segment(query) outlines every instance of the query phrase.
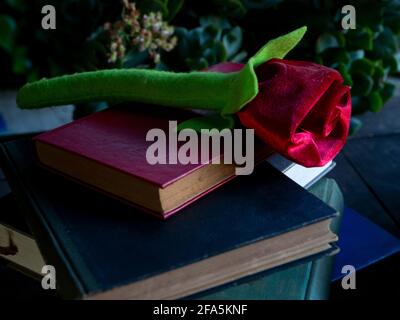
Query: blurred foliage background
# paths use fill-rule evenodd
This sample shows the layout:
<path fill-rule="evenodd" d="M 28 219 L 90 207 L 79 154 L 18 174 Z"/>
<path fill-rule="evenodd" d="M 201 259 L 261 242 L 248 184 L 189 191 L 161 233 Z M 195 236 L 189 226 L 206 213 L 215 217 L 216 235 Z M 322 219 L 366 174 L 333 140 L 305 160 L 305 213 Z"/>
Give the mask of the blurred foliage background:
<path fill-rule="evenodd" d="M 305 38 L 287 58 L 315 61 L 339 70 L 347 83 L 352 86 L 353 106 L 352 131 L 362 125 L 356 116 L 368 110 L 378 112 L 393 94 L 395 89 L 388 77 L 400 73 L 400 0 L 360 0 L 356 1 L 322 0 L 134 0 L 140 16 L 160 12 L 163 26 L 173 26 L 173 41 L 168 50 L 158 49 L 159 41 L 140 46 L 140 37 L 134 40 L 123 33 L 131 32 L 125 27 L 118 28 L 118 37 L 127 42 L 120 52 L 119 59 L 110 59 L 111 42 L 110 33 L 104 26 L 108 22 L 112 24 L 122 20 L 124 4 L 114 0 L 0 0 L 0 88 L 16 88 L 29 81 L 68 73 L 114 67 L 128 68 L 134 67 L 181 71 L 199 70 L 222 61 L 244 61 L 269 39 L 304 25 L 308 26 L 309 30 Z M 357 26 L 355 30 L 341 30 L 341 8 L 349 3 L 356 8 L 356 20 Z M 43 30 L 41 26 L 41 8 L 47 4 L 55 5 L 57 30 Z M 157 60 L 150 52 L 157 51 Z"/>

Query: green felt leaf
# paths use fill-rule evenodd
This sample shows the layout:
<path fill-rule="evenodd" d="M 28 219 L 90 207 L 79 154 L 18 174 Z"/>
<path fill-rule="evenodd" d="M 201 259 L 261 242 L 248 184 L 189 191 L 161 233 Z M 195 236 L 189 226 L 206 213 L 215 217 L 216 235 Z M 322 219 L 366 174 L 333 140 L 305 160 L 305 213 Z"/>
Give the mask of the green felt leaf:
<path fill-rule="evenodd" d="M 288 52 L 292 50 L 300 41 L 303 37 L 307 30 L 307 27 L 304 26 L 293 31 L 287 34 L 271 40 L 254 55 L 249 61 L 255 67 L 273 58 L 284 58 Z"/>
<path fill-rule="evenodd" d="M 230 129 L 234 128 L 235 121 L 233 115 L 227 116 L 223 116 L 216 114 L 218 115 L 214 115 L 198 117 L 187 120 L 179 124 L 177 128 L 179 132 L 184 129 L 192 129 L 199 133 L 203 129 L 207 129 L 209 130 L 214 129 L 221 130 L 226 128 Z"/>

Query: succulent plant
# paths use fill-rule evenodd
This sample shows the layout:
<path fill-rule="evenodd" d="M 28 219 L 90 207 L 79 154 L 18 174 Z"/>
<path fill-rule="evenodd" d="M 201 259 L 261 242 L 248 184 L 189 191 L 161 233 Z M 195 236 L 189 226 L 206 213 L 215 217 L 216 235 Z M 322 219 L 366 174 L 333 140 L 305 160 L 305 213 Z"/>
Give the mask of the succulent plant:
<path fill-rule="evenodd" d="M 242 29 L 238 26 L 232 26 L 230 22 L 226 19 L 210 16 L 200 18 L 200 26 L 193 29 L 188 29 L 181 27 L 176 29 L 176 34 L 178 38 L 178 44 L 176 49 L 170 53 L 175 56 L 174 61 L 179 62 L 171 66 L 173 69 L 190 70 L 199 70 L 204 69 L 214 64 L 225 61 L 241 61 L 246 57 L 247 53 L 242 50 Z"/>
<path fill-rule="evenodd" d="M 127 68 L 142 67 L 182 71 L 199 70 L 223 61 L 243 61 L 248 53 L 252 54 L 267 40 L 302 25 L 307 25 L 309 30 L 304 40 L 291 54 L 289 58 L 315 61 L 339 70 L 347 83 L 352 86 L 353 106 L 353 116 L 369 110 L 377 113 L 393 94 L 394 88 L 388 76 L 400 73 L 399 39 L 400 35 L 400 0 L 201 0 L 131 0 L 141 15 L 140 28 L 121 36 L 119 23 L 108 25 L 109 31 L 102 29 L 105 22 L 121 20 L 121 13 L 126 2 L 111 0 L 31 0 L 28 5 L 22 0 L 0 0 L 0 69 L 2 73 L 0 86 L 16 87 L 30 80 L 80 71 L 110 68 L 109 61 L 118 62 L 116 66 Z M 58 26 L 57 30 L 47 31 L 40 28 L 41 7 L 46 4 L 55 5 Z M 341 8 L 348 3 L 356 8 L 357 26 L 355 30 L 341 30 Z M 362 124 L 356 117 L 352 117 L 353 131 Z M 114 37 L 110 48 L 109 32 L 113 27 Z M 175 45 L 174 36 L 177 40 L 176 47 L 168 53 Z M 151 30 L 155 24 L 157 30 Z"/>

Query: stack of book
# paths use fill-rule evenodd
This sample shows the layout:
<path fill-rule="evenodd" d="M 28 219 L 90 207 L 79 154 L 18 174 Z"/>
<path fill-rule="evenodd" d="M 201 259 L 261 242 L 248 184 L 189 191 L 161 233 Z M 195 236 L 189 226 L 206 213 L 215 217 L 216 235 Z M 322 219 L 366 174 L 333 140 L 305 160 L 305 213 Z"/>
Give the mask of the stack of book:
<path fill-rule="evenodd" d="M 1 147 L 1 162 L 12 190 L 23 210 L 35 240 L 29 236 L 21 242 L 26 248 L 29 241 L 40 249 L 39 258 L 20 260 L 26 269 L 38 273 L 43 260 L 57 269 L 57 289 L 64 298 L 113 299 L 168 299 L 207 296 L 247 281 L 254 281 L 278 270 L 284 270 L 320 259 L 335 252 L 337 237 L 330 227 L 338 212 L 310 193 L 305 189 L 317 181 L 333 167 L 333 162 L 321 168 L 305 168 L 286 160 L 266 149 L 259 153 L 258 165 L 252 174 L 235 177 L 235 166 L 223 164 L 147 164 L 145 156 L 150 142 L 146 141 L 146 133 L 152 128 L 167 128 L 170 114 L 146 113 L 128 106 L 120 106 L 97 113 L 40 135 L 33 140 L 21 140 L 3 143 Z M 11 226 L 4 224 L 0 240 L 15 244 Z M 7 259 L 12 260 L 13 255 L 3 255 Z M 173 114 L 174 120 L 182 115 Z M 36 265 L 28 266 L 33 259 Z"/>

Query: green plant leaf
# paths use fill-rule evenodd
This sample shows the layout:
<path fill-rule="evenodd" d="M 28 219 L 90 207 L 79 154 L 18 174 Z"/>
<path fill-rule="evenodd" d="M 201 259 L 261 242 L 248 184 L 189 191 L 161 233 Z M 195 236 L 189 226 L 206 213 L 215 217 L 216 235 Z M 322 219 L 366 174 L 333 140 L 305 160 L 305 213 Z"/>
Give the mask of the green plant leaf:
<path fill-rule="evenodd" d="M 241 0 L 211 0 L 212 6 L 214 6 L 216 11 L 221 15 L 223 16 L 232 17 L 239 17 L 243 16 L 246 12 L 246 9 Z"/>
<path fill-rule="evenodd" d="M 397 52 L 394 56 L 395 61 L 396 59 L 397 69 L 393 71 L 396 72 L 400 72 L 400 52 Z"/>
<path fill-rule="evenodd" d="M 351 117 L 350 124 L 349 135 L 353 135 L 354 134 L 358 131 L 359 131 L 362 126 L 362 123 L 360 119 L 356 117 L 352 116 L 354 117 Z"/>
<path fill-rule="evenodd" d="M 13 56 L 12 69 L 15 74 L 24 74 L 31 66 L 31 64 L 27 57 L 27 49 L 24 47 L 16 47 L 13 53 Z"/>
<path fill-rule="evenodd" d="M 352 73 L 356 72 L 360 72 L 368 75 L 372 75 L 374 73 L 375 67 L 374 63 L 371 60 L 364 58 L 363 59 L 359 59 L 352 62 L 351 67 L 351 71 Z"/>
<path fill-rule="evenodd" d="M 368 100 L 366 97 L 358 96 L 352 94 L 352 115 L 355 115 L 363 113 L 368 110 Z"/>
<path fill-rule="evenodd" d="M 374 82 L 372 77 L 366 74 L 360 72 L 356 72 L 352 74 L 353 85 L 351 91 L 353 95 L 358 96 L 368 96 L 373 88 Z"/>
<path fill-rule="evenodd" d="M 400 71 L 400 61 L 398 57 L 399 56 L 393 55 L 383 59 L 383 64 L 389 69 L 389 73 L 393 74 L 399 71 Z"/>
<path fill-rule="evenodd" d="M 384 67 L 383 69 L 382 63 L 377 63 L 374 68 L 373 75 L 375 81 L 379 81 L 382 78 L 386 77 L 386 73 Z"/>
<path fill-rule="evenodd" d="M 364 26 L 378 25 L 382 23 L 383 17 L 383 6 L 380 1 L 372 0 L 364 0 L 360 1 L 356 1 L 360 4 L 357 6 L 356 4 L 356 14 L 357 24 Z"/>
<path fill-rule="evenodd" d="M 213 65 L 217 63 L 218 57 L 217 59 L 218 52 L 216 47 L 210 47 L 206 49 L 203 54 L 204 57 L 207 61 L 209 65 Z"/>
<path fill-rule="evenodd" d="M 168 0 L 167 4 L 168 12 L 168 16 L 167 20 L 169 21 L 171 20 L 178 14 L 182 7 L 184 3 L 184 0 Z"/>
<path fill-rule="evenodd" d="M 339 43 L 336 37 L 333 35 L 329 33 L 324 33 L 317 39 L 316 46 L 316 52 L 319 53 L 320 53 L 324 51 L 329 48 L 335 48 L 339 46 Z"/>
<path fill-rule="evenodd" d="M 183 28 L 176 28 L 175 31 L 175 36 L 177 36 L 178 40 L 177 50 L 180 57 L 188 57 L 190 48 L 188 38 L 188 33 L 187 29 Z"/>
<path fill-rule="evenodd" d="M 209 65 L 208 61 L 203 57 L 202 57 L 198 59 L 187 58 L 185 61 L 190 70 L 201 70 L 207 68 Z"/>
<path fill-rule="evenodd" d="M 388 1 L 385 3 L 384 10 L 383 14 L 384 24 L 390 27 L 393 31 L 395 33 L 398 35 L 400 34 L 400 1 L 393 0 L 395 1 Z"/>
<path fill-rule="evenodd" d="M 343 33 L 338 31 L 337 31 L 333 33 L 337 40 L 340 47 L 345 47 L 346 43 L 346 39 Z"/>
<path fill-rule="evenodd" d="M 238 52 L 241 47 L 242 43 L 242 32 L 241 28 L 238 26 L 234 28 L 230 31 L 230 32 L 224 35 L 222 40 L 225 48 L 227 52 L 228 58 L 229 58 L 233 56 Z"/>
<path fill-rule="evenodd" d="M 353 84 L 353 82 L 350 74 L 348 70 L 345 65 L 346 64 L 340 63 L 342 64 L 339 64 L 338 70 L 341 74 L 344 80 L 344 84 L 347 85 L 352 86 Z"/>
<path fill-rule="evenodd" d="M 159 12 L 163 15 L 164 18 L 168 18 L 169 14 L 169 13 L 166 1 L 160 0 L 146 0 L 144 1 L 136 1 L 136 3 L 139 9 L 142 13 Z"/>
<path fill-rule="evenodd" d="M 148 51 L 141 51 L 143 52 L 134 51 L 132 50 L 126 54 L 123 60 L 122 65 L 123 68 L 133 68 L 139 65 L 139 64 L 143 64 L 149 57 Z"/>
<path fill-rule="evenodd" d="M 374 33 L 370 28 L 366 27 L 364 27 L 364 28 L 352 30 L 349 31 L 346 36 L 346 40 L 347 48 L 350 50 L 361 50 L 359 49 L 368 50 L 373 50 Z"/>
<path fill-rule="evenodd" d="M 350 63 L 351 59 L 350 58 L 350 54 L 343 48 L 329 48 L 320 54 L 320 56 L 322 59 L 322 64 L 332 67 L 337 68 L 337 66 L 341 63 L 346 65 L 346 66 Z"/>
<path fill-rule="evenodd" d="M 206 46 L 210 44 L 210 43 L 219 39 L 222 33 L 222 30 L 217 27 L 217 25 L 210 24 L 203 28 L 197 28 L 199 32 L 199 38 L 201 47 L 202 46 Z"/>
<path fill-rule="evenodd" d="M 355 50 L 357 51 L 353 51 L 349 52 L 350 60 L 352 61 L 364 58 L 365 56 L 365 51 L 363 50 Z"/>
<path fill-rule="evenodd" d="M 396 37 L 395 35 L 389 28 L 385 27 L 382 32 L 380 32 L 373 42 L 373 50 L 371 53 L 372 56 L 377 59 L 388 59 L 392 57 L 398 50 L 396 42 Z"/>
<path fill-rule="evenodd" d="M 26 2 L 23 0 L 6 0 L 7 5 L 16 10 L 21 12 L 25 10 L 27 7 Z"/>
<path fill-rule="evenodd" d="M 200 26 L 205 27 L 209 25 L 214 25 L 218 27 L 220 29 L 228 29 L 231 27 L 229 22 L 227 19 L 223 19 L 216 16 L 203 16 L 199 18 Z"/>
<path fill-rule="evenodd" d="M 32 82 L 36 81 L 40 79 L 39 72 L 36 68 L 32 70 L 28 73 L 27 78 L 27 82 Z"/>
<path fill-rule="evenodd" d="M 169 71 L 169 68 L 167 64 L 166 64 L 162 61 L 160 61 L 157 65 L 156 63 L 155 70 L 165 71 Z"/>
<path fill-rule="evenodd" d="M 216 60 L 213 64 L 220 62 L 222 62 L 227 61 L 229 56 L 226 48 L 221 42 L 217 42 L 215 45 L 215 47 L 217 62 Z"/>
<path fill-rule="evenodd" d="M 11 54 L 14 44 L 14 40 L 17 26 L 15 20 L 10 16 L 4 15 L 0 15 L 0 47 L 10 54 Z"/>
<path fill-rule="evenodd" d="M 246 8 L 251 9 L 265 9 L 276 6 L 280 3 L 284 1 L 285 0 L 243 0 L 243 2 Z"/>
<path fill-rule="evenodd" d="M 242 51 L 240 52 L 230 59 L 231 62 L 234 62 L 239 63 L 244 61 L 248 54 L 246 53 L 248 52 Z"/>
<path fill-rule="evenodd" d="M 380 111 L 383 106 L 383 100 L 378 91 L 373 91 L 368 97 L 369 105 L 369 109 L 374 112 L 376 112 Z"/>
<path fill-rule="evenodd" d="M 396 88 L 396 86 L 390 83 L 384 83 L 382 87 L 379 92 L 382 99 L 383 103 L 386 103 L 392 96 L 393 98 Z"/>

